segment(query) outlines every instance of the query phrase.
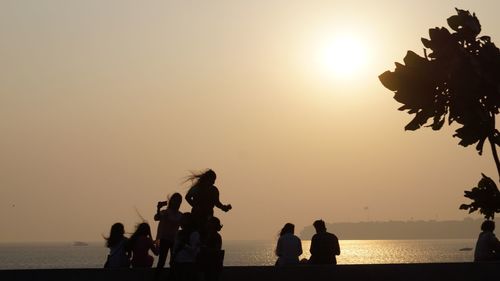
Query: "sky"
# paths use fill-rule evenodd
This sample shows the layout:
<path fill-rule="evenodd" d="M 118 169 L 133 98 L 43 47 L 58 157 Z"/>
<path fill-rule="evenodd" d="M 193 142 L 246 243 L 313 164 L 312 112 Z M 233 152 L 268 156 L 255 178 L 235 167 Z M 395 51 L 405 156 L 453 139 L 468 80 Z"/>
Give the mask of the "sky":
<path fill-rule="evenodd" d="M 446 220 L 473 217 L 457 207 L 466 201 L 462 192 L 475 186 L 483 173 L 496 179 L 496 170 L 488 147 L 480 157 L 473 147 L 461 147 L 453 136 L 454 126 L 436 132 L 426 128 L 412 132 L 403 131 L 411 116 L 396 109 L 400 106 L 378 80 L 378 75 L 394 68 L 394 61 L 401 62 L 408 49 L 423 54 L 420 37 L 428 37 L 428 29 L 444 26 L 456 7 L 477 13 L 484 33 L 500 45 L 500 28 L 497 21 L 500 1 L 325 1 L 241 1 L 235 0 L 183 1 L 40 1 L 0 0 L 0 219 L 0 242 L 45 241 L 101 241 L 113 223 L 122 222 L 130 233 L 143 217 L 156 229 L 153 217 L 157 203 L 175 192 L 186 193 L 190 184 L 183 181 L 190 173 L 210 168 L 216 172 L 222 202 L 233 204 L 230 212 L 215 211 L 224 226 L 221 234 L 225 240 L 274 239 L 285 222 L 295 223 L 297 232 L 320 217 L 328 223 L 342 222 L 401 220 Z M 353 42 L 342 53 L 333 47 L 338 40 Z M 339 68 L 337 53 L 350 64 Z M 184 200 L 180 210 L 190 211 Z M 347 67 L 356 63 L 360 66 L 348 71 Z"/>

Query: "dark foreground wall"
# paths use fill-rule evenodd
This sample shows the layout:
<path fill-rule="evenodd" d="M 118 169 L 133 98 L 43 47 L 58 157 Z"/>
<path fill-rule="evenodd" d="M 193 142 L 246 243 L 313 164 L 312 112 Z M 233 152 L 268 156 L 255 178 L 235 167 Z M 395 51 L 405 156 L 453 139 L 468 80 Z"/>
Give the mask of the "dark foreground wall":
<path fill-rule="evenodd" d="M 483 264 L 469 263 L 448 263 L 446 264 L 402 264 L 380 265 L 350 265 L 328 266 L 304 266 L 281 268 L 267 266 L 257 267 L 226 267 L 220 281 L 246 281 L 253 280 L 264 281 L 268 280 L 287 281 L 324 280 L 335 281 L 340 280 L 352 281 L 356 280 L 365 281 L 389 281 L 393 280 L 412 281 L 432 281 L 436 280 L 465 281 L 500 281 L 500 263 L 487 263 Z M 43 270 L 0 270 L 0 281 L 7 281 L 99 281 L 110 280 L 125 281 L 154 280 L 154 271 L 150 269 L 139 270 L 135 269 L 121 269 L 115 270 L 107 269 L 45 269 Z M 161 280 L 168 280 L 168 269 L 164 269 Z"/>

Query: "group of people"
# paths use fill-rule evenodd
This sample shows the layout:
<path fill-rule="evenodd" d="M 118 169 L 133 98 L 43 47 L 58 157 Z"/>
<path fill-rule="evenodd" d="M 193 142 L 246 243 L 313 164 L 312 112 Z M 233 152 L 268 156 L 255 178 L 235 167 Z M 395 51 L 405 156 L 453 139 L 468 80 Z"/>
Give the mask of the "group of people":
<path fill-rule="evenodd" d="M 187 180 L 191 182 L 191 187 L 184 197 L 192 208 L 191 212 L 181 213 L 180 208 L 183 199 L 181 194 L 175 193 L 166 200 L 158 202 L 154 219 L 158 224 L 156 239 L 152 237 L 150 225 L 146 222 L 139 223 L 133 233 L 128 239 L 125 235 L 124 225 L 120 223 L 113 224 L 109 235 L 106 239 L 106 245 L 109 249 L 109 254 L 105 264 L 106 268 L 128 267 L 141 268 L 153 266 L 154 258 L 150 253 L 158 256 L 157 269 L 163 268 L 170 252 L 170 263 L 171 271 L 175 280 L 196 280 L 199 273 L 204 274 L 204 280 L 217 280 L 222 268 L 224 253 L 222 249 L 222 238 L 219 232 L 222 228 L 220 220 L 214 216 L 214 206 L 226 212 L 233 208 L 230 204 L 221 204 L 219 197 L 219 191 L 215 185 L 216 174 L 212 169 L 207 171 L 189 176 Z M 303 252 L 301 240 L 294 233 L 295 226 L 291 223 L 286 223 L 280 231 L 275 252 L 277 256 L 276 266 L 282 266 L 302 264 L 337 264 L 336 256 L 340 254 L 340 248 L 337 236 L 328 232 L 324 220 L 316 220 L 313 224 L 316 232 L 311 240 L 310 251 L 311 255 L 309 259 L 299 259 Z M 481 227 L 482 231 L 477 242 L 475 252 L 475 261 L 481 261 L 500 260 L 500 243 L 494 234 L 495 225 L 493 221 L 485 221 Z"/>
<path fill-rule="evenodd" d="M 324 220 L 316 220 L 313 224 L 316 232 L 311 239 L 310 251 L 311 255 L 309 260 L 305 259 L 301 260 L 298 259 L 303 254 L 301 239 L 294 234 L 294 230 L 295 226 L 291 223 L 286 223 L 280 232 L 275 252 L 278 258 L 276 262 L 276 266 L 282 266 L 302 264 L 337 264 L 336 256 L 340 254 L 340 248 L 337 236 L 328 232 Z"/>
<path fill-rule="evenodd" d="M 221 204 L 219 197 L 219 191 L 215 185 L 216 173 L 212 170 L 208 170 L 202 173 L 194 174 L 187 178 L 192 184 L 185 198 L 192 208 L 191 212 L 181 213 L 180 208 L 183 200 L 181 194 L 175 193 L 166 201 L 158 202 L 154 219 L 158 224 L 156 239 L 153 240 L 149 224 L 145 222 L 139 224 L 130 238 L 126 238 L 123 224 L 115 223 L 111 228 L 110 234 L 106 239 L 106 245 L 110 250 L 105 267 L 152 267 L 154 259 L 150 252 L 158 256 L 157 270 L 163 268 L 170 252 L 170 265 L 172 274 L 175 280 L 195 280 L 199 273 L 204 274 L 204 280 L 217 280 L 223 264 L 224 252 L 222 248 L 222 238 L 219 232 L 222 228 L 220 221 L 214 214 L 214 206 L 226 212 L 233 208 L 230 204 Z"/>

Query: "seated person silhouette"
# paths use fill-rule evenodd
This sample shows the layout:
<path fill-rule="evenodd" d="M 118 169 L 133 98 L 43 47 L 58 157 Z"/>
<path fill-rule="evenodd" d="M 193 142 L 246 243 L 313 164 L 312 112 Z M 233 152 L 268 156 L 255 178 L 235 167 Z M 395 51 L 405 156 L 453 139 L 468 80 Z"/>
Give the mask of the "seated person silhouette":
<path fill-rule="evenodd" d="M 312 237 L 311 242 L 310 250 L 311 256 L 309 262 L 311 264 L 337 264 L 336 255 L 340 255 L 340 248 L 339 244 L 338 239 L 334 234 L 327 232 L 324 220 L 316 220 L 313 225 L 317 233 Z"/>
<path fill-rule="evenodd" d="M 487 261 L 500 261 L 500 242 L 494 233 L 495 225 L 494 221 L 487 220 L 482 223 L 481 228 L 482 231 L 479 236 L 476 244 L 474 256 L 474 261 L 478 262 Z"/>
<path fill-rule="evenodd" d="M 154 255 L 158 255 L 157 249 L 152 238 L 150 227 L 148 223 L 144 222 L 138 225 L 135 232 L 132 235 L 128 241 L 128 245 L 129 249 L 132 253 L 131 263 L 132 267 L 137 268 L 148 268 L 152 267 L 154 260 L 153 256 L 149 255 L 149 251 L 152 251 Z"/>
<path fill-rule="evenodd" d="M 127 250 L 128 240 L 124 235 L 125 232 L 123 224 L 118 222 L 112 225 L 109 237 L 105 238 L 106 242 L 106 247 L 110 249 L 104 268 L 119 268 L 124 267 L 126 268 L 130 266 L 130 252 Z"/>
<path fill-rule="evenodd" d="M 275 266 L 295 265 L 299 264 L 299 257 L 302 253 L 302 247 L 300 239 L 294 233 L 294 228 L 295 226 L 291 223 L 286 223 L 280 232 L 275 252 L 278 257 Z"/>

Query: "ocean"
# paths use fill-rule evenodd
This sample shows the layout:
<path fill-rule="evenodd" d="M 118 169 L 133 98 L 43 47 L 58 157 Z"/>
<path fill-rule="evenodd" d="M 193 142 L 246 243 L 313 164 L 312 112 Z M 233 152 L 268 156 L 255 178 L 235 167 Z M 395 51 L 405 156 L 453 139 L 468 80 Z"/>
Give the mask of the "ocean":
<path fill-rule="evenodd" d="M 475 239 L 443 239 L 441 240 L 340 240 L 341 254 L 337 259 L 339 264 L 380 264 L 403 263 L 430 263 L 453 262 L 473 262 L 473 250 L 475 243 Z M 75 246 L 70 242 L 61 242 L 57 243 L 0 243 L 0 269 L 39 269 L 62 268 L 102 268 L 109 250 L 104 247 L 104 242 L 92 242 L 85 246 Z M 274 265 L 276 258 L 274 251 L 276 241 L 224 241 L 223 246 L 226 252 L 224 266 L 245 266 Z M 309 258 L 310 241 L 305 239 L 302 243 L 304 253 L 301 258 Z M 472 248 L 472 250 L 462 250 L 465 248 Z"/>

